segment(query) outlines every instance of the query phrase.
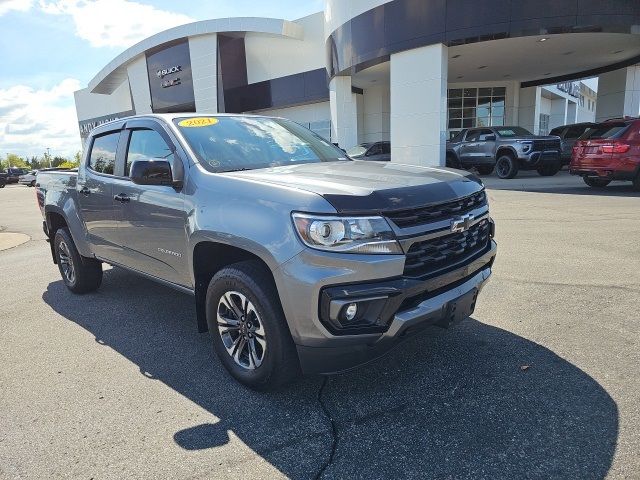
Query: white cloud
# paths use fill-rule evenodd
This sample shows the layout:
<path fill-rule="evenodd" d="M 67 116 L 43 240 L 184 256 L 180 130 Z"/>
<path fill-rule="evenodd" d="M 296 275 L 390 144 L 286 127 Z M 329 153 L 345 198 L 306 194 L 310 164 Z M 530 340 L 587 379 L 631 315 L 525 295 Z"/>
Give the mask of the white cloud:
<path fill-rule="evenodd" d="M 81 148 L 78 125 L 72 93 L 80 88 L 80 81 L 69 78 L 64 80 L 50 89 L 37 90 L 25 85 L 18 85 L 5 89 L 0 89 L 0 146 L 4 151 L 0 151 L 2 157 L 7 153 L 15 153 L 22 156 L 41 156 L 47 147 L 51 147 L 51 154 L 70 157 Z"/>
<path fill-rule="evenodd" d="M 76 35 L 85 40 L 95 47 L 129 47 L 137 42 L 166 29 L 195 21 L 189 16 L 158 9 L 153 6 L 127 0 L 40 0 L 40 6 L 45 13 L 71 16 L 75 25 Z"/>
<path fill-rule="evenodd" d="M 33 0 L 0 0 L 0 16 L 1 16 L 13 10 L 18 11 L 28 11 L 31 7 L 33 3 Z"/>

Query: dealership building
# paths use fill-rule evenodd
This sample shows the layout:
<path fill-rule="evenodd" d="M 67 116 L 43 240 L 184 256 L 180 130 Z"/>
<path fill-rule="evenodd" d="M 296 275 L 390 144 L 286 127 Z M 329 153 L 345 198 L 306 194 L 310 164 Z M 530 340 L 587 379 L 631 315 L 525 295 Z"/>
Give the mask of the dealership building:
<path fill-rule="evenodd" d="M 530 3 L 519 0 L 326 0 L 324 11 L 295 21 L 264 18 L 230 18 L 205 20 L 172 28 L 146 39 L 123 52 L 96 74 L 87 87 L 74 93 L 81 135 L 85 137 L 93 127 L 108 120 L 134 114 L 178 112 L 219 113 L 253 113 L 291 118 L 345 148 L 369 141 L 391 140 L 393 161 L 427 165 L 443 164 L 446 138 L 463 128 L 496 125 L 520 125 L 535 133 L 548 133 L 553 127 L 577 122 L 640 115 L 640 2 L 636 0 L 538 0 Z M 598 94 L 579 80 L 598 76 Z"/>

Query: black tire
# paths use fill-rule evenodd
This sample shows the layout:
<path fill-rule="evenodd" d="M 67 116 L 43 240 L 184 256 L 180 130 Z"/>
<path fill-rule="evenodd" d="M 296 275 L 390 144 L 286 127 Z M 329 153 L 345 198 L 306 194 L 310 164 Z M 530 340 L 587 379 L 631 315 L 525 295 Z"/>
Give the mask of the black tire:
<path fill-rule="evenodd" d="M 54 249 L 59 270 L 63 280 L 68 289 L 74 293 L 78 294 L 82 294 L 94 291 L 101 285 L 103 272 L 101 262 L 87 257 L 82 257 L 79 253 L 67 228 L 61 228 L 56 231 L 54 238 Z M 67 270 L 71 267 L 71 271 Z"/>
<path fill-rule="evenodd" d="M 260 391 L 276 389 L 292 381 L 300 375 L 300 368 L 297 353 L 280 303 L 279 296 L 270 274 L 258 261 L 244 261 L 224 268 L 215 274 L 209 284 L 206 297 L 206 316 L 215 352 L 227 371 L 239 382 L 252 389 Z M 229 309 L 225 305 L 230 299 L 240 311 L 241 315 L 234 313 L 235 308 Z M 228 324 L 218 321 L 218 313 L 230 319 Z M 241 296 L 249 302 L 243 305 Z M 232 351 L 237 354 L 238 360 L 234 359 Z M 241 365 L 243 358 L 249 365 Z M 258 364 L 259 353 L 263 355 Z M 264 342 L 265 347 L 260 343 L 259 338 Z M 237 322 L 237 326 L 230 321 Z"/>
<path fill-rule="evenodd" d="M 4 188 L 6 184 L 6 182 L 2 181 L 0 181 L 0 188 Z"/>
<path fill-rule="evenodd" d="M 459 160 L 455 154 L 451 153 L 447 153 L 446 156 L 446 167 L 450 168 L 461 169 L 462 169 L 462 167 Z"/>
<path fill-rule="evenodd" d="M 504 179 L 512 179 L 517 175 L 518 171 L 518 166 L 517 161 L 512 155 L 508 154 L 501 154 L 498 158 L 496 162 L 496 172 L 499 178 Z"/>
<path fill-rule="evenodd" d="M 636 191 L 640 191 L 640 171 L 637 176 L 635 178 L 632 183 L 633 189 Z"/>
<path fill-rule="evenodd" d="M 491 175 L 496 167 L 493 165 L 482 165 L 476 167 L 479 174 L 480 175 L 484 176 Z"/>
<path fill-rule="evenodd" d="M 537 168 L 537 172 L 542 176 L 553 176 L 557 174 L 561 170 L 562 166 L 560 162 L 547 163 L 542 165 Z"/>
<path fill-rule="evenodd" d="M 29 185 L 29 187 L 35 187 L 36 183 L 34 179 Z"/>
<path fill-rule="evenodd" d="M 612 180 L 603 179 L 592 177 L 588 177 L 584 176 L 583 179 L 586 185 L 587 185 L 593 188 L 605 188 L 611 181 Z"/>

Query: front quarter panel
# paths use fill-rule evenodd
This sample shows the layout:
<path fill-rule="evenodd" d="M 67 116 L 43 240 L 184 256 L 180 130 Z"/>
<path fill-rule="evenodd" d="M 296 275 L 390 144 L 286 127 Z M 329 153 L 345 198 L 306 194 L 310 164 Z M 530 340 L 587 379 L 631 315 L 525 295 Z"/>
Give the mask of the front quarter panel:
<path fill-rule="evenodd" d="M 189 242 L 191 272 L 193 280 L 193 253 L 197 244 L 204 241 L 211 241 L 241 248 L 261 258 L 273 272 L 277 270 L 282 264 L 302 251 L 303 246 L 294 229 L 291 214 L 294 211 L 335 214 L 335 209 L 319 195 L 298 189 L 237 178 L 223 174 L 212 174 L 202 171 L 200 166 L 194 165 L 192 174 L 185 191 L 189 209 L 187 231 Z"/>

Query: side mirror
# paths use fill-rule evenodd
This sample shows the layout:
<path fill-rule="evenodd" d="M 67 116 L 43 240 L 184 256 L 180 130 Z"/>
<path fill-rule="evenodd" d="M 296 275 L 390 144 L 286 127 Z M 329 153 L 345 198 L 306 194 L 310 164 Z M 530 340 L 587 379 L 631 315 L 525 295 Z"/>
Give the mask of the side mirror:
<path fill-rule="evenodd" d="M 496 136 L 494 135 L 487 135 L 485 136 L 484 137 L 484 141 L 488 141 L 486 142 L 492 141 L 496 141 Z"/>
<path fill-rule="evenodd" d="M 135 184 L 144 185 L 155 185 L 172 186 L 177 188 L 181 187 L 183 178 L 182 168 L 173 168 L 169 160 L 157 158 L 159 159 L 145 159 L 135 160 L 130 167 L 130 178 Z M 180 163 L 179 159 L 176 163 Z"/>

